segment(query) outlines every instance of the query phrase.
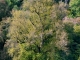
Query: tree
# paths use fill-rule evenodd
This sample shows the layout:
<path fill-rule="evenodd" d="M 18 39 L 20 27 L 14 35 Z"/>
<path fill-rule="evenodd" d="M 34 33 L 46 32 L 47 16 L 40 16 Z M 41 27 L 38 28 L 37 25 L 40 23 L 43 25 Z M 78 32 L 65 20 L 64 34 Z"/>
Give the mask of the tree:
<path fill-rule="evenodd" d="M 48 53 L 51 49 L 52 48 L 47 49 L 47 47 L 48 47 L 52 44 L 50 44 L 53 37 L 51 36 L 53 35 L 52 32 L 52 25 L 51 27 L 52 22 L 50 21 L 52 21 L 50 16 L 51 12 L 51 10 L 50 10 L 52 5 L 52 1 L 51 0 L 45 1 L 47 0 L 43 1 L 44 0 L 38 1 L 28 1 L 24 0 L 24 3 L 27 3 L 26 6 L 28 7 L 25 7 L 25 4 L 23 4 L 22 9 L 23 10 L 20 10 L 16 11 L 18 10 L 13 10 L 12 15 L 13 13 L 13 17 L 10 19 L 12 20 L 11 25 L 9 28 L 8 38 L 9 37 L 10 39 L 8 40 L 11 40 L 16 43 L 12 43 L 10 46 L 11 47 L 10 49 L 8 48 L 9 55 L 10 54 L 13 58 L 13 60 L 16 60 L 14 59 L 18 60 L 22 59 L 23 60 L 39 60 L 50 59 Z M 18 47 L 14 47 L 13 48 L 13 44 L 15 46 L 17 44 Z M 18 51 L 19 49 L 19 52 L 16 53 L 16 51 Z M 39 7 L 41 8 L 38 8 Z"/>
<path fill-rule="evenodd" d="M 8 6 L 9 10 L 12 10 L 16 5 L 17 8 L 21 6 L 22 5 L 22 1 L 24 0 L 6 0 L 6 2 Z"/>
<path fill-rule="evenodd" d="M 71 0 L 69 5 L 70 7 L 70 14 L 73 18 L 74 17 L 80 16 L 80 6 L 79 8 L 80 4 L 80 0 Z"/>
<path fill-rule="evenodd" d="M 2 18 L 6 16 L 7 13 L 7 6 L 6 3 L 3 1 L 3 2 L 0 2 L 0 22 L 2 20 Z M 4 3 L 3 2 L 4 2 Z"/>
<path fill-rule="evenodd" d="M 68 35 L 68 38 L 69 42 L 68 47 L 70 52 L 67 58 L 71 60 L 78 60 L 78 59 L 80 55 L 80 37 L 79 33 L 80 35 L 79 31 L 80 33 L 79 25 L 75 24 L 75 25 L 72 23 L 67 23 L 69 24 L 65 24 L 65 29 Z"/>
<path fill-rule="evenodd" d="M 52 32 L 55 31 L 55 23 L 57 22 L 58 24 L 58 21 L 55 21 L 55 20 L 59 18 L 54 17 L 54 21 L 53 18 L 52 15 L 51 17 L 53 11 L 51 10 L 55 9 L 53 7 L 53 2 L 55 1 L 51 0 L 39 0 L 41 1 L 35 0 L 36 1 L 30 0 L 24 0 L 23 3 L 22 7 L 20 8 L 23 10 L 13 10 L 12 12 L 12 16 L 11 20 L 12 20 L 10 24 L 11 24 L 9 28 L 9 29 L 8 33 L 9 32 L 7 36 L 11 39 L 7 40 L 7 44 L 8 43 L 11 41 L 11 44 L 9 44 L 11 46 L 8 46 L 8 52 L 11 56 L 12 58 L 13 56 L 13 60 L 21 60 L 19 59 L 26 60 L 52 60 L 56 57 L 57 58 L 58 57 L 62 59 L 59 54 L 59 53 L 56 54 L 60 56 L 56 56 L 55 55 L 55 48 L 56 34 L 55 36 L 56 32 Z M 58 16 L 58 14 L 55 15 Z M 54 59 L 56 60 L 58 59 Z M 54 11 L 55 13 L 55 10 Z M 18 46 L 15 46 L 16 45 Z"/>
<path fill-rule="evenodd" d="M 78 35 L 80 36 L 80 25 L 75 25 L 74 28 L 74 32 Z"/>
<path fill-rule="evenodd" d="M 58 4 L 54 4 L 54 1 L 52 0 L 24 0 L 20 10 L 14 10 L 13 8 L 12 13 L 12 17 L 10 19 L 10 24 L 7 36 L 8 37 L 7 44 L 8 44 L 7 46 L 9 55 L 11 56 L 13 60 L 54 60 L 52 59 L 59 60 L 64 60 L 64 59 L 66 60 L 66 49 L 62 49 L 67 47 L 65 47 L 67 45 L 65 45 L 65 44 L 60 44 L 60 42 L 59 40 L 63 40 L 64 39 L 66 40 L 66 33 L 63 30 L 62 24 L 61 21 L 64 16 L 62 16 L 67 14 L 63 13 L 62 15 L 62 11 L 64 8 L 65 7 L 61 8 L 60 9 L 61 4 L 60 7 Z M 62 33 L 63 34 L 65 35 L 63 38 L 58 39 L 58 37 L 63 37 Z M 56 42 L 60 45 L 57 46 L 56 47 Z M 57 35 L 61 33 L 61 36 L 59 35 Z M 65 56 L 61 56 L 64 54 L 65 54 Z M 58 41 L 59 41 L 58 43 L 57 41 Z"/>

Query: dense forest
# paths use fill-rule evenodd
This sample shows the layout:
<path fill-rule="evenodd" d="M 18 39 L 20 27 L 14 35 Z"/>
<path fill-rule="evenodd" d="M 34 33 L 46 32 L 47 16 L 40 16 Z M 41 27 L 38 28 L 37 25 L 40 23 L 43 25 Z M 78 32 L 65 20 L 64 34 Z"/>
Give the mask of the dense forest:
<path fill-rule="evenodd" d="M 80 0 L 0 0 L 0 60 L 80 60 Z"/>

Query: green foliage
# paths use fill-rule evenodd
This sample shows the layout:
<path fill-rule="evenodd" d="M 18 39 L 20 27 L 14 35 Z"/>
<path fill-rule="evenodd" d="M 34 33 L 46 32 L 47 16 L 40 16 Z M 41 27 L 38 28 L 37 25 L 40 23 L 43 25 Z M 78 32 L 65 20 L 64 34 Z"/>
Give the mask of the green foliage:
<path fill-rule="evenodd" d="M 13 13 L 13 17 L 11 19 L 12 21 L 10 26 L 9 29 L 8 37 L 11 39 L 8 39 L 14 41 L 12 42 L 17 42 L 17 43 L 13 43 L 11 44 L 11 48 L 8 47 L 8 52 L 13 58 L 13 60 L 21 60 L 19 59 L 24 60 L 45 60 L 49 59 L 48 60 L 50 59 L 48 55 L 48 54 L 51 49 L 52 48 L 48 48 L 48 49 L 46 48 L 51 46 L 51 43 L 50 45 L 52 38 L 53 40 L 53 35 L 52 33 L 53 27 L 51 26 L 52 22 L 51 17 L 49 16 L 51 13 L 51 9 L 50 11 L 51 5 L 49 5 L 51 4 L 47 5 L 48 2 L 51 3 L 53 2 L 51 1 L 38 1 L 32 2 L 32 4 L 30 4 L 31 2 L 29 1 L 24 1 L 24 3 L 29 3 L 30 6 L 24 7 L 26 8 L 22 7 L 22 10 L 13 10 L 12 15 Z M 17 44 L 18 47 L 12 47 L 16 44 Z M 24 11 L 24 9 L 25 9 L 28 8 L 29 10 Z M 17 52 L 19 48 L 20 49 L 19 52 L 16 53 L 16 50 Z M 37 7 L 41 6 L 41 8 L 39 8 Z M 23 4 L 23 5 L 24 6 L 26 4 Z M 34 10 L 35 8 L 35 12 Z"/>
<path fill-rule="evenodd" d="M 6 0 L 6 2 L 8 6 L 9 10 L 13 10 L 11 9 L 16 7 L 14 6 L 20 7 L 22 3 L 23 0 Z"/>
<path fill-rule="evenodd" d="M 7 5 L 4 3 L 0 2 L 0 20 L 1 22 L 2 18 L 6 16 L 7 10 Z"/>
<path fill-rule="evenodd" d="M 0 42 L 6 41 L 6 43 L 4 42 L 5 43 L 3 52 L 6 54 L 3 54 L 1 53 L 2 56 L 5 55 L 3 56 L 8 55 L 3 59 L 6 60 L 78 60 L 80 59 L 79 55 L 80 57 L 80 25 L 78 24 L 67 23 L 63 24 L 62 20 L 67 14 L 67 9 L 65 8 L 65 4 L 62 2 L 58 2 L 61 0 L 23 0 L 6 0 L 7 6 L 8 4 L 9 11 L 11 11 L 11 17 L 6 20 L 8 21 L 2 21 L 0 25 Z M 77 2 L 73 0 L 71 0 L 70 4 L 71 8 L 71 13 L 72 15 L 73 16 L 78 16 L 79 14 L 77 15 L 77 12 L 79 12 L 78 8 L 76 11 L 74 10 L 76 6 L 73 4 L 78 4 L 79 2 L 79 0 Z M 4 6 L 0 6 L 2 7 L 0 8 L 4 10 L 0 10 L 2 12 L 2 14 L 5 10 Z M 21 5 L 22 4 L 22 5 L 19 10 L 19 6 Z M 74 11 L 75 15 L 72 12 L 73 11 Z M 22 2 L 19 1 L 23 1 L 23 5 Z M 2 18 L 3 14 L 1 17 Z M 0 59 L 2 59 L 1 57 Z M 75 2 L 77 3 L 74 3 Z"/>
<path fill-rule="evenodd" d="M 11 43 L 10 46 L 6 46 L 8 47 L 8 52 L 12 58 L 14 60 L 21 60 L 19 59 L 24 60 L 51 60 L 55 59 L 56 60 L 63 59 L 61 58 L 60 59 L 60 54 L 58 52 L 57 55 L 58 55 L 59 58 L 58 59 L 56 59 L 57 57 L 57 56 L 55 56 L 56 52 L 57 52 L 59 51 L 57 50 L 55 53 L 55 49 L 56 49 L 55 47 L 56 43 L 55 45 L 56 37 L 56 32 L 52 32 L 58 29 L 55 28 L 55 24 L 57 26 L 58 23 L 59 25 L 59 22 L 54 20 L 59 19 L 59 18 L 52 17 L 53 9 L 55 13 L 58 11 L 54 10 L 53 3 L 53 1 L 51 0 L 46 0 L 42 1 L 44 0 L 36 1 L 38 0 L 34 1 L 28 1 L 24 0 L 23 2 L 24 2 L 21 8 L 23 10 L 13 10 L 12 13 L 12 18 L 10 19 L 11 21 L 10 26 L 8 31 L 8 35 L 7 35 L 9 39 L 7 41 L 8 44 Z M 58 14 L 55 15 L 58 16 Z M 57 23 L 57 24 L 54 23 L 58 22 Z M 59 12 L 59 9 L 58 10 Z M 10 41 L 12 42 L 9 42 Z M 18 46 L 15 46 L 16 45 Z"/>
<path fill-rule="evenodd" d="M 80 25 L 75 25 L 74 28 L 74 32 L 78 35 L 80 36 Z"/>
<path fill-rule="evenodd" d="M 80 4 L 80 0 L 71 0 L 69 5 L 70 7 L 70 16 L 75 17 L 80 16 L 80 6 L 79 8 Z"/>
<path fill-rule="evenodd" d="M 79 36 L 80 32 L 79 34 L 80 28 L 79 30 L 79 25 L 74 25 L 71 23 L 69 23 L 65 25 L 65 29 L 68 34 L 68 38 L 69 42 L 68 46 L 70 51 L 69 57 L 68 58 L 72 60 L 75 59 L 73 60 L 78 60 L 80 53 L 80 34 Z"/>
<path fill-rule="evenodd" d="M 80 60 L 80 57 L 77 59 Z"/>
<path fill-rule="evenodd" d="M 7 21 L 3 21 L 1 22 L 0 23 L 0 50 L 2 50 L 4 46 L 4 44 L 7 38 L 7 35 L 6 37 L 9 25 Z"/>

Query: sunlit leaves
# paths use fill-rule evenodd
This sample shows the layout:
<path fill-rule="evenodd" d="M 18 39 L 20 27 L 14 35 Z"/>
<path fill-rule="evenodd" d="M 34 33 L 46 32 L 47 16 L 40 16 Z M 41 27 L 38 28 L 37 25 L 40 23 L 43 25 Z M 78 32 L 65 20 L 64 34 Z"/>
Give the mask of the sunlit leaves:
<path fill-rule="evenodd" d="M 79 8 L 80 4 L 80 0 L 71 0 L 69 6 L 70 4 L 70 10 L 71 8 L 70 14 L 73 18 L 74 17 L 80 16 L 80 6 Z"/>
<path fill-rule="evenodd" d="M 75 25 L 74 28 L 74 32 L 78 35 L 80 36 L 80 25 Z"/>

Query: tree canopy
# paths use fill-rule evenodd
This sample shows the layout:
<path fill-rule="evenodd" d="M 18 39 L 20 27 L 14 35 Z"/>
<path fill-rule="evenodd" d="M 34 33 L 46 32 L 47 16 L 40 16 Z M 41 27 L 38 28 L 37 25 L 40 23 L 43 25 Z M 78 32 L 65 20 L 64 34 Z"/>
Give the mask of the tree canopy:
<path fill-rule="evenodd" d="M 80 10 L 79 3 L 80 0 L 48 0 L 5 0 L 5 3 L 1 2 L 0 3 L 0 36 L 0 60 L 80 60 L 80 22 L 79 15 Z M 70 1 L 70 3 L 68 2 Z"/>

